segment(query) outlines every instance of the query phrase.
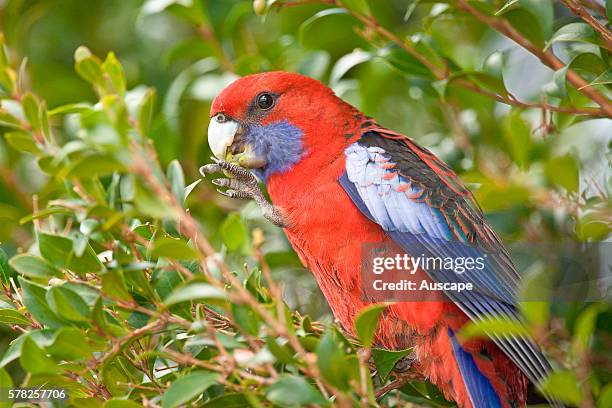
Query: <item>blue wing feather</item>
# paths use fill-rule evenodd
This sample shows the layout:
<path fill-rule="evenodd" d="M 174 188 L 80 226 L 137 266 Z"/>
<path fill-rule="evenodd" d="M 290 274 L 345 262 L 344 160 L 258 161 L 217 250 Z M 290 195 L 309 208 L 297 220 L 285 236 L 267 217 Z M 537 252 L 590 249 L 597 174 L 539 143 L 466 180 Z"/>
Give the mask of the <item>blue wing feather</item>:
<path fill-rule="evenodd" d="M 448 330 L 455 357 L 474 408 L 501 408 L 502 406 L 499 398 L 490 382 L 479 370 L 472 356 L 462 348 L 451 329 Z"/>
<path fill-rule="evenodd" d="M 443 269 L 426 271 L 435 282 L 472 283 L 475 290 L 447 293 L 448 297 L 454 302 L 473 320 L 478 321 L 488 316 L 517 319 L 516 300 L 519 278 L 506 251 L 495 235 L 484 222 L 482 216 L 465 197 L 454 197 L 454 208 L 449 208 L 451 200 L 438 197 L 433 189 L 442 181 L 434 179 L 431 171 L 420 180 L 413 180 L 408 174 L 416 168 L 423 168 L 423 163 L 404 163 L 404 172 L 398 170 L 390 154 L 379 146 L 373 146 L 371 141 L 367 143 L 356 142 L 345 149 L 346 169 L 339 182 L 352 200 L 364 215 L 377 224 L 403 249 L 410 255 L 445 258 L 470 257 L 485 257 L 485 268 L 460 274 Z M 550 366 L 530 339 L 513 336 L 491 336 L 496 343 L 534 383 L 538 384 L 550 371 Z M 407 146 L 403 146 L 415 161 L 419 159 Z M 423 179 L 431 183 L 432 190 L 428 190 Z M 475 220 L 479 221 L 481 225 L 467 225 Z M 428 153 L 420 147 L 420 154 Z M 475 230 L 481 235 L 475 238 Z M 438 168 L 447 168 L 441 163 Z"/>

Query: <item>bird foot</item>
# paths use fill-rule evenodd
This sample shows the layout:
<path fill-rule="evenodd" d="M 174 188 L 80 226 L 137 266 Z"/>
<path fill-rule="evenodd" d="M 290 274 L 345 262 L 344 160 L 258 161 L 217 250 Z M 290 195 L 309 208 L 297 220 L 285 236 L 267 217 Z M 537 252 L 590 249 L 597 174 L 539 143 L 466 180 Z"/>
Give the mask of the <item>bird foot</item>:
<path fill-rule="evenodd" d="M 230 198 L 245 199 L 253 199 L 260 207 L 263 213 L 264 217 L 279 227 L 284 228 L 288 226 L 286 218 L 278 207 L 274 206 L 266 200 L 259 186 L 258 180 L 249 170 L 231 163 L 212 158 L 216 162 L 205 165 L 200 168 L 200 172 L 205 178 L 207 174 L 222 172 L 231 177 L 213 179 L 212 183 L 220 187 L 227 187 L 226 190 L 216 189 L 220 194 Z"/>
<path fill-rule="evenodd" d="M 404 357 L 403 357 L 399 360 L 398 360 L 393 369 L 393 371 L 399 374 L 407 372 L 411 369 L 413 364 L 416 360 L 416 356 L 409 355 Z"/>

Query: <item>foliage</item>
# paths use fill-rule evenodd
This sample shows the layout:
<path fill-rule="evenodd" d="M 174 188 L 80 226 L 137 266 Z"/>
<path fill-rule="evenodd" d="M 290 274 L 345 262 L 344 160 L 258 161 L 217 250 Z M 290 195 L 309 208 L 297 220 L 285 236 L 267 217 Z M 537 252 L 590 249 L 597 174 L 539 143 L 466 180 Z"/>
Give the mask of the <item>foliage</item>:
<path fill-rule="evenodd" d="M 4 294 L 0 295 L 0 384 L 68 388 L 68 406 L 177 406 L 194 402 L 203 406 L 399 406 L 408 403 L 434 407 L 451 405 L 431 384 L 417 377 L 404 384 L 392 367 L 409 352 L 359 348 L 371 345 L 380 307 L 367 308 L 357 319 L 354 338 L 333 324 L 317 288 L 279 231 L 262 220 L 257 208 L 218 197 L 209 183 L 199 180 L 196 169 L 210 157 L 205 137 L 210 102 L 216 93 L 238 75 L 273 69 L 298 71 L 327 82 L 341 96 L 389 127 L 407 133 L 442 157 L 470 186 L 496 230 L 509 242 L 599 241 L 609 235 L 611 227 L 608 165 L 612 110 L 610 99 L 610 44 L 604 6 L 591 1 L 466 1 L 269 0 L 265 1 L 175 0 L 68 2 L 8 0 L 0 3 L 0 19 L 7 43 L 0 52 L 0 280 Z M 542 299 L 522 304 L 529 327 L 487 321 L 470 326 L 462 333 L 466 338 L 493 331 L 533 333 L 560 369 L 544 387 L 565 402 L 585 406 L 609 406 L 612 393 L 604 353 L 610 312 L 607 304 L 551 303 Z M 525 291 L 544 288 L 537 275 L 545 266 L 532 263 Z"/>

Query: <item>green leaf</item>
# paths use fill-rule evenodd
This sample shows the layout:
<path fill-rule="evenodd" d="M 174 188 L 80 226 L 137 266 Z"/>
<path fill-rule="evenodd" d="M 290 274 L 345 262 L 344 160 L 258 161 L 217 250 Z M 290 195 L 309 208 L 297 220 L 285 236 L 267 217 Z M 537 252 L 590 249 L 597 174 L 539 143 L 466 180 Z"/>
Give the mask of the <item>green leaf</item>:
<path fill-rule="evenodd" d="M 371 14 L 371 11 L 367 0 L 343 0 L 342 4 L 349 10 L 358 12 L 358 13 L 367 15 Z"/>
<path fill-rule="evenodd" d="M 464 341 L 474 338 L 483 338 L 497 335 L 500 336 L 513 336 L 522 337 L 531 335 L 528 328 L 521 322 L 511 317 L 503 317 L 488 317 L 477 322 L 475 321 L 471 321 L 464 326 L 459 333 L 459 337 Z"/>
<path fill-rule="evenodd" d="M 5 68 L 9 65 L 8 60 L 7 52 L 5 43 L 5 39 L 4 34 L 0 32 L 0 70 L 1 70 Z"/>
<path fill-rule="evenodd" d="M 186 187 L 185 186 L 184 194 L 185 198 L 187 198 L 198 184 L 202 181 L 202 179 L 198 179 Z"/>
<path fill-rule="evenodd" d="M 135 182 L 135 190 L 134 203 L 139 211 L 150 217 L 161 219 L 171 219 L 175 217 L 175 213 L 171 206 L 143 186 L 140 182 Z"/>
<path fill-rule="evenodd" d="M 316 13 L 311 17 L 304 21 L 300 26 L 298 35 L 301 43 L 303 43 L 308 33 L 312 28 L 315 22 L 325 17 L 337 15 L 348 15 L 350 14 L 346 9 L 342 8 L 333 8 L 329 9 L 325 9 Z"/>
<path fill-rule="evenodd" d="M 102 70 L 106 73 L 111 85 L 114 92 L 122 96 L 125 94 L 126 87 L 123 69 L 121 65 L 113 52 L 108 52 L 106 59 L 102 65 Z"/>
<path fill-rule="evenodd" d="M 91 178 L 97 176 L 107 175 L 116 172 L 122 172 L 126 171 L 126 167 L 115 158 L 108 156 L 94 154 L 85 156 L 77 160 L 67 167 L 64 174 L 61 175 L 64 177 L 68 177 Z"/>
<path fill-rule="evenodd" d="M 86 302 L 75 292 L 63 286 L 53 286 L 47 292 L 46 299 L 50 308 L 59 316 L 67 320 L 75 322 L 84 322 L 89 320 L 90 316 L 90 309 Z"/>
<path fill-rule="evenodd" d="M 547 39 L 551 37 L 553 26 L 553 21 L 554 17 L 553 4 L 552 0 L 519 0 L 518 4 L 521 8 L 530 12 L 535 16 L 538 22 L 544 38 Z"/>
<path fill-rule="evenodd" d="M 504 138 L 508 146 L 508 149 L 511 157 L 518 167 L 522 169 L 527 169 L 529 166 L 529 159 L 533 142 L 531 138 L 531 131 L 526 121 L 521 117 L 520 110 L 512 110 L 507 116 L 503 124 Z"/>
<path fill-rule="evenodd" d="M 381 58 L 401 73 L 413 77 L 419 77 L 429 79 L 434 79 L 433 73 L 416 58 L 397 45 L 393 44 L 392 45 L 379 49 L 377 56 Z"/>
<path fill-rule="evenodd" d="M 80 76 L 88 82 L 101 88 L 104 87 L 104 75 L 101 61 L 95 56 L 93 56 L 87 47 L 79 46 L 75 52 L 75 69 Z"/>
<path fill-rule="evenodd" d="M 250 406 L 249 402 L 245 396 L 245 393 L 226 393 L 214 398 L 213 398 L 202 405 L 203 408 L 244 408 Z"/>
<path fill-rule="evenodd" d="M 21 100 L 24 114 L 35 132 L 39 132 L 41 129 L 41 123 L 39 113 L 39 104 L 34 95 L 30 92 L 26 92 L 23 96 Z"/>
<path fill-rule="evenodd" d="M 346 358 L 346 344 L 335 329 L 328 329 L 321 338 L 316 349 L 317 363 L 323 377 L 332 384 L 342 390 L 348 390 L 350 387 L 350 380 L 358 375 L 358 368 L 356 372 L 353 367 L 348 364 Z"/>
<path fill-rule="evenodd" d="M 574 330 L 574 334 L 572 342 L 572 347 L 575 354 L 589 349 L 592 337 L 595 330 L 598 315 L 606 308 L 600 304 L 595 304 L 590 306 L 580 314 L 575 323 Z"/>
<path fill-rule="evenodd" d="M 364 348 L 368 348 L 371 347 L 375 336 L 379 317 L 386 308 L 387 304 L 375 304 L 362 309 L 359 313 L 355 321 L 355 326 L 356 332 Z"/>
<path fill-rule="evenodd" d="M 49 116 L 63 115 L 67 114 L 78 113 L 88 112 L 92 110 L 92 106 L 87 103 L 75 103 L 71 104 L 62 105 L 47 112 Z"/>
<path fill-rule="evenodd" d="M 161 403 L 163 408 L 172 408 L 188 402 L 194 399 L 204 392 L 207 389 L 216 383 L 219 377 L 219 374 L 206 372 L 193 372 L 174 381 L 163 395 Z"/>
<path fill-rule="evenodd" d="M 8 389 L 13 388 L 14 384 L 12 379 L 11 377 L 4 368 L 0 368 L 0 389 L 5 390 L 3 389 Z M 10 408 L 14 404 L 10 401 L 0 401 L 0 408 Z M 2 47 L 2 43 L 0 41 L 0 47 Z M 1 52 L 3 50 L 0 50 L 0 54 Z"/>
<path fill-rule="evenodd" d="M 490 90 L 494 92 L 503 96 L 509 94 L 506 88 L 502 77 L 497 77 L 490 75 L 487 73 L 472 71 L 465 71 L 455 74 L 448 78 L 448 84 L 457 79 L 462 79 L 464 78 L 474 83 L 480 87 L 486 89 Z"/>
<path fill-rule="evenodd" d="M 155 105 L 155 100 L 156 94 L 155 89 L 149 88 L 146 92 L 138 108 L 138 123 L 140 131 L 143 136 L 150 136 L 151 130 L 151 124 L 152 124 Z"/>
<path fill-rule="evenodd" d="M 6 309 L 2 308 L 4 309 L 0 309 L 0 323 L 11 324 L 31 324 L 30 320 L 22 314 L 16 310 L 12 309 Z"/>
<path fill-rule="evenodd" d="M 92 319 L 93 323 L 97 330 L 101 331 L 103 333 L 116 337 L 120 337 L 125 335 L 125 330 L 121 327 L 115 324 L 112 324 L 107 321 L 105 312 L 102 305 L 102 297 L 98 297 L 95 302 L 92 311 Z"/>
<path fill-rule="evenodd" d="M 503 81 L 503 71 L 505 59 L 504 53 L 498 50 L 496 50 L 489 55 L 485 60 L 483 67 L 484 71 L 489 75 L 495 78 L 499 79 Z"/>
<path fill-rule="evenodd" d="M 285 344 L 283 344 L 283 340 L 281 338 L 268 336 L 266 339 L 266 345 L 269 350 L 280 363 L 287 364 L 295 363 L 296 361 L 290 348 L 286 343 L 286 340 L 284 340 Z"/>
<path fill-rule="evenodd" d="M 220 229 L 220 233 L 224 243 L 230 251 L 234 251 L 240 249 L 248 239 L 248 231 L 241 218 L 240 213 L 234 212 L 227 217 L 222 224 Z"/>
<path fill-rule="evenodd" d="M 577 192 L 579 185 L 579 170 L 577 161 L 573 156 L 569 155 L 549 158 L 546 164 L 546 174 L 549 180 L 553 183 L 561 186 L 571 192 Z"/>
<path fill-rule="evenodd" d="M 188 243 L 181 239 L 176 239 L 168 237 L 163 237 L 156 240 L 153 245 L 151 256 L 154 258 L 164 257 L 169 259 L 180 260 L 186 260 L 197 259 L 198 255 L 192 247 Z"/>
<path fill-rule="evenodd" d="M 332 69 L 329 82 L 332 87 L 338 84 L 339 81 L 343 78 L 346 73 L 354 67 L 360 64 L 370 61 L 373 57 L 371 53 L 361 50 L 354 50 L 354 51 L 341 57 L 336 63 Z"/>
<path fill-rule="evenodd" d="M 49 354 L 56 359 L 72 361 L 90 357 L 92 353 L 92 349 L 89 344 L 89 338 L 80 330 L 73 327 L 64 327 L 55 332 L 52 342 L 46 349 Z"/>
<path fill-rule="evenodd" d="M 63 326 L 64 322 L 51 310 L 46 300 L 46 288 L 42 286 L 26 280 L 20 277 L 18 278 L 22 291 L 22 296 L 26 307 L 28 311 L 33 317 L 37 321 L 50 328 L 55 328 Z"/>
<path fill-rule="evenodd" d="M 389 374 L 393 369 L 398 361 L 402 358 L 406 356 L 411 353 L 411 349 L 400 350 L 396 351 L 390 350 L 373 348 L 371 352 L 372 357 L 376 366 L 378 374 L 383 380 L 386 380 Z"/>
<path fill-rule="evenodd" d="M 117 398 L 111 398 L 105 402 L 103 407 L 106 408 L 140 408 L 143 406 L 142 405 L 133 401 L 127 399 Z"/>
<path fill-rule="evenodd" d="M 605 0 L 606 14 L 607 17 L 609 21 L 612 21 L 612 0 Z"/>
<path fill-rule="evenodd" d="M 557 371 L 550 374 L 550 375 L 544 382 L 542 386 L 543 390 L 562 402 L 575 406 L 579 406 L 582 399 L 582 392 L 580 388 L 580 382 L 573 372 L 565 371 Z"/>
<path fill-rule="evenodd" d="M 521 282 L 520 301 L 519 306 L 522 314 L 531 325 L 537 327 L 542 328 L 548 321 L 550 305 L 549 301 L 551 294 L 551 280 L 550 282 L 551 270 L 543 266 L 534 268 L 525 273 Z"/>
<path fill-rule="evenodd" d="M 566 75 L 570 65 L 566 65 L 566 66 L 554 72 L 551 82 L 547 83 L 542 86 L 542 91 L 552 96 L 557 97 L 563 99 L 567 97 L 566 80 Z"/>
<path fill-rule="evenodd" d="M 96 273 L 104 270 L 104 266 L 95 253 L 89 244 L 86 244 L 86 248 L 80 257 L 75 254 L 73 241 L 66 237 L 44 233 L 39 233 L 39 248 L 42 256 L 52 264 L 59 268 L 67 268 L 82 276 L 87 273 Z"/>
<path fill-rule="evenodd" d="M 176 288 L 164 301 L 164 303 L 169 306 L 178 303 L 188 301 L 202 300 L 207 301 L 223 301 L 227 299 L 226 293 L 222 290 L 209 284 L 203 283 L 192 283 Z"/>
<path fill-rule="evenodd" d="M 512 26 L 537 47 L 544 47 L 545 41 L 548 37 L 541 26 L 536 15 L 530 10 L 522 8 L 514 8 L 504 14 L 504 16 Z"/>
<path fill-rule="evenodd" d="M 23 342 L 21 347 L 20 364 L 26 371 L 32 374 L 56 374 L 61 370 L 55 361 L 46 355 L 46 354 L 36 343 L 31 337 L 26 337 Z"/>
<path fill-rule="evenodd" d="M 9 278 L 11 275 L 11 269 L 9 265 L 9 262 L 8 257 L 5 251 L 0 247 L 0 281 L 4 282 L 8 282 Z"/>
<path fill-rule="evenodd" d="M 173 194 L 174 194 L 178 202 L 183 206 L 185 199 L 185 182 L 184 173 L 182 168 L 180 164 L 177 160 L 174 160 L 169 163 L 167 170 L 167 176 L 171 186 Z"/>
<path fill-rule="evenodd" d="M 18 151 L 35 154 L 41 153 L 41 149 L 30 135 L 24 132 L 14 131 L 16 132 L 9 132 L 5 134 L 6 141 L 11 147 Z"/>
<path fill-rule="evenodd" d="M 9 262 L 10 266 L 19 273 L 26 276 L 34 278 L 49 278 L 55 276 L 61 276 L 61 272 L 56 268 L 41 258 L 30 254 L 21 254 L 13 257 Z"/>
<path fill-rule="evenodd" d="M 102 289 L 107 295 L 117 299 L 128 301 L 132 300 L 131 296 L 127 289 L 122 271 L 118 270 L 110 270 L 103 274 L 102 275 Z"/>
<path fill-rule="evenodd" d="M 597 401 L 597 408 L 606 408 L 612 406 L 612 384 L 608 382 L 601 392 Z M 609 1 L 608 4 L 612 4 L 612 1 Z M 607 14 L 612 15 L 612 11 Z"/>
<path fill-rule="evenodd" d="M 282 375 L 266 390 L 266 396 L 268 400 L 277 405 L 285 407 L 301 406 L 311 404 L 318 406 L 326 406 L 330 404 L 317 389 L 316 389 L 304 378 L 291 375 Z"/>
<path fill-rule="evenodd" d="M 253 336 L 257 336 L 259 331 L 259 327 L 260 319 L 258 315 L 251 307 L 244 305 L 236 304 L 232 303 L 231 307 L 232 315 L 237 325 L 243 330 L 247 333 Z"/>
<path fill-rule="evenodd" d="M 565 25 L 555 32 L 551 39 L 546 45 L 545 50 L 549 48 L 554 42 L 584 42 L 599 45 L 599 37 L 593 28 L 588 24 L 580 22 L 576 22 Z"/>
<path fill-rule="evenodd" d="M 0 126 L 4 126 L 6 127 L 20 129 L 23 127 L 21 122 L 16 118 L 12 115 L 7 112 L 0 109 Z M 0 107 L 1 109 L 1 104 Z"/>

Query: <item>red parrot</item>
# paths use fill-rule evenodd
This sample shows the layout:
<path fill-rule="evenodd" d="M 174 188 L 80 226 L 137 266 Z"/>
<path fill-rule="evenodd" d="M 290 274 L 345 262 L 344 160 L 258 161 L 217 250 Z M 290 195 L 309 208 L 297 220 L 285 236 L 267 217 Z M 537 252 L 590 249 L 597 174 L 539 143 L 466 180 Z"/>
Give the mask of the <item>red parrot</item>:
<path fill-rule="evenodd" d="M 375 302 L 364 288 L 362 272 L 364 244 L 383 246 L 413 257 L 452 258 L 484 256 L 483 269 L 460 273 L 435 265 L 427 268 L 419 267 L 415 274 L 434 284 L 471 284 L 476 289 L 460 292 L 449 290 L 436 301 L 417 299 L 391 303 L 381 316 L 375 339 L 377 346 L 392 349 L 413 348 L 414 354 L 413 369 L 428 379 L 460 407 L 509 407 L 526 406 L 528 381 L 538 385 L 550 372 L 551 367 L 537 346 L 528 338 L 504 335 L 461 343 L 455 335 L 469 320 L 519 318 L 515 299 L 520 278 L 505 248 L 482 214 L 471 193 L 461 183 L 453 171 L 430 152 L 408 137 L 383 127 L 341 99 L 319 81 L 295 73 L 269 72 L 244 77 L 232 83 L 217 96 L 212 105 L 208 139 L 217 163 L 202 166 L 202 174 L 224 170 L 232 177 L 212 180 L 215 185 L 229 188 L 220 192 L 230 197 L 255 199 L 268 219 L 282 228 L 304 265 L 312 271 L 335 316 L 345 329 L 354 333 L 354 321 L 361 309 Z M 267 202 L 259 188 L 258 179 L 265 184 L 272 203 Z"/>

